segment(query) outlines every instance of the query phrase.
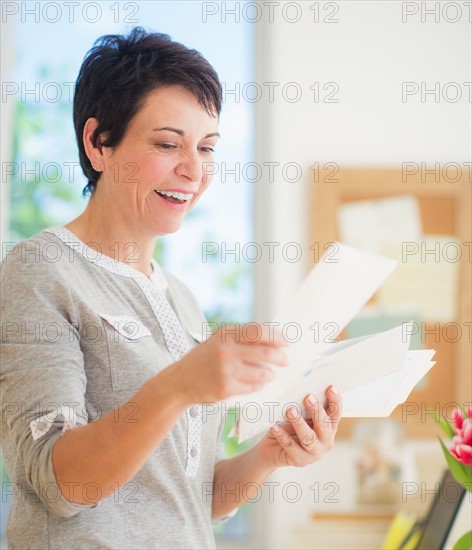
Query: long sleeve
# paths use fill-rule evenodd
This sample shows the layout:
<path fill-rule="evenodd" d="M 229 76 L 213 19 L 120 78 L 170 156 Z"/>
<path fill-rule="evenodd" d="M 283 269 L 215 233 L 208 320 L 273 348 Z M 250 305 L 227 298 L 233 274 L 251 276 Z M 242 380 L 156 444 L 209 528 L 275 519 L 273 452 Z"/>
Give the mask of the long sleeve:
<path fill-rule="evenodd" d="M 0 378 L 2 413 L 1 437 L 5 461 L 13 482 L 18 484 L 17 490 L 25 491 L 25 498 L 34 491 L 47 508 L 60 516 L 69 517 L 90 506 L 77 505 L 64 498 L 56 482 L 51 459 L 53 445 L 66 429 L 71 428 L 76 424 L 84 424 L 88 421 L 84 397 L 86 386 L 83 358 L 80 346 L 78 327 L 73 304 L 64 274 L 50 263 L 39 243 L 32 248 L 30 240 L 28 252 L 20 247 L 3 262 L 0 272 L 2 337 L 1 343 L 2 351 Z"/>

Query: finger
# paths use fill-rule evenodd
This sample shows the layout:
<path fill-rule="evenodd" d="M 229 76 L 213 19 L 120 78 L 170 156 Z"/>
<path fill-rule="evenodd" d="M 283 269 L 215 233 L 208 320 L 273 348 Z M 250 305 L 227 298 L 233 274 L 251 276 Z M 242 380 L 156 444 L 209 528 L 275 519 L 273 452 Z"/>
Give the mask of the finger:
<path fill-rule="evenodd" d="M 243 383 L 250 384 L 264 384 L 274 379 L 275 375 L 271 368 L 260 365 L 252 365 L 242 364 L 238 370 L 237 369 L 236 377 L 238 381 Z"/>
<path fill-rule="evenodd" d="M 234 370 L 233 386 L 230 393 L 233 395 L 250 393 L 262 390 L 268 382 L 272 381 L 276 377 L 273 371 L 270 367 L 266 367 L 262 365 L 251 365 L 241 364 Z"/>
<path fill-rule="evenodd" d="M 313 451 L 306 450 L 308 449 L 306 448 L 312 446 L 312 449 L 317 444 L 318 440 L 317 434 L 315 432 L 309 425 L 300 413 L 295 407 L 291 407 L 287 412 L 287 417 L 293 428 L 304 451 L 313 454 Z"/>
<path fill-rule="evenodd" d="M 236 325 L 223 325 L 215 334 L 219 333 L 222 342 L 231 341 L 241 344 L 263 344 L 269 346 L 284 347 L 288 345 L 281 332 L 272 326 L 272 323 L 266 323 L 262 325 L 258 323 L 249 323 L 241 324 L 237 323 Z"/>
<path fill-rule="evenodd" d="M 296 460 L 300 460 L 304 455 L 306 456 L 305 452 L 302 448 L 286 431 L 276 424 L 271 428 L 271 432 L 279 444 L 285 451 L 288 457 Z"/>
<path fill-rule="evenodd" d="M 319 401 L 313 394 L 309 394 L 304 401 L 306 407 L 310 412 L 313 423 L 313 429 L 320 442 L 327 443 L 332 441 L 332 426 L 330 418 L 322 405 Z"/>
<path fill-rule="evenodd" d="M 243 341 L 247 343 L 258 343 L 266 345 L 271 345 L 281 347 L 286 347 L 288 344 L 281 331 L 271 323 L 264 323 L 264 325 L 259 325 L 252 323 L 243 325 L 242 335 Z M 254 326 L 257 325 L 258 329 Z"/>
<path fill-rule="evenodd" d="M 331 386 L 326 390 L 327 401 L 325 407 L 326 412 L 330 419 L 334 433 L 336 433 L 342 414 L 343 399 L 340 393 L 335 386 Z"/>
<path fill-rule="evenodd" d="M 272 346 L 255 344 L 250 346 L 246 345 L 239 346 L 237 352 L 241 360 L 246 363 L 268 363 L 280 366 L 287 366 L 287 358 L 283 349 Z"/>

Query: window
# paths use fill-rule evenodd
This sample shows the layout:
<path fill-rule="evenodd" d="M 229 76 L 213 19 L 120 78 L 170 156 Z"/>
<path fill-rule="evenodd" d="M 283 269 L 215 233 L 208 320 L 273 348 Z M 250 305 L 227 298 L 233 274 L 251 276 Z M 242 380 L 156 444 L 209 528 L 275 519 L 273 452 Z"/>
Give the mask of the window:
<path fill-rule="evenodd" d="M 252 318 L 253 282 L 251 263 L 244 257 L 244 244 L 252 242 L 252 184 L 243 177 L 244 169 L 252 159 L 254 146 L 252 103 L 241 96 L 241 88 L 253 79 L 254 26 L 242 19 L 215 17 L 205 11 L 214 3 L 191 1 L 127 2 L 86 2 L 74 7 L 76 2 L 18 2 L 18 12 L 5 11 L 12 34 L 15 59 L 9 81 L 4 89 L 8 96 L 7 106 L 11 110 L 13 136 L 2 136 L 12 140 L 11 159 L 1 177 L 9 190 L 8 209 L 9 224 L 1 252 L 7 251 L 9 245 L 31 236 L 47 227 L 67 223 L 84 209 L 86 202 L 81 193 L 86 182 L 80 169 L 72 121 L 72 104 L 74 84 L 82 59 L 97 37 L 105 34 L 122 33 L 137 25 L 166 34 L 203 54 L 217 70 L 225 91 L 220 126 L 221 137 L 215 157 L 216 163 L 213 183 L 178 233 L 158 240 L 154 254 L 163 267 L 183 280 L 196 296 L 208 319 L 217 322 L 245 322 Z M 244 511 L 218 530 L 242 539 L 248 535 L 248 511 Z M 233 439 L 226 445 L 229 453 L 238 451 Z"/>

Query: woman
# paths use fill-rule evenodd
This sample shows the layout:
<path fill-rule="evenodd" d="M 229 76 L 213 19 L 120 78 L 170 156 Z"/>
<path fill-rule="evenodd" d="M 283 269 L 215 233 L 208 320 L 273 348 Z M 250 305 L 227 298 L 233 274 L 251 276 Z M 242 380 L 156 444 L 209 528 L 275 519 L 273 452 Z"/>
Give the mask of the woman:
<path fill-rule="evenodd" d="M 285 367 L 284 341 L 265 332 L 257 342 L 246 340 L 242 335 L 220 330 L 198 346 L 206 320 L 186 286 L 162 270 L 152 258 L 155 237 L 176 231 L 211 182 L 207 171 L 218 136 L 218 117 L 221 106 L 221 87 L 215 71 L 201 55 L 159 34 L 147 33 L 138 27 L 127 36 L 104 36 L 86 56 L 77 79 L 74 101 L 74 119 L 81 164 L 88 181 L 86 191 L 92 194 L 84 212 L 64 227 L 49 229 L 19 244 L 2 265 L 2 391 L 3 395 L 2 448 L 14 495 L 7 530 L 10 548 L 214 548 L 211 520 L 229 516 L 252 495 L 246 488 L 259 486 L 279 466 L 312 464 L 332 447 L 342 399 L 332 386 L 326 394 L 333 406 L 327 411 L 308 395 L 304 403 L 312 413 L 312 422 L 288 413 L 288 423 L 273 427 L 255 447 L 235 458 L 225 460 L 217 450 L 222 418 L 206 414 L 205 404 L 261 389 L 274 375 L 262 362 Z"/>

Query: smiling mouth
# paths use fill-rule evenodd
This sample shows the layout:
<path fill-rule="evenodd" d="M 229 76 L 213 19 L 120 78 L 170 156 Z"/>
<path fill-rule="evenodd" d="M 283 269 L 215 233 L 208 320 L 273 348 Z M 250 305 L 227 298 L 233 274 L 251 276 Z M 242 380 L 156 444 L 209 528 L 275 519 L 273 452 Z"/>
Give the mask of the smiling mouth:
<path fill-rule="evenodd" d="M 172 203 L 177 204 L 183 204 L 190 200 L 194 195 L 191 193 L 186 194 L 178 192 L 162 191 L 154 190 L 155 193 L 164 199 Z"/>

